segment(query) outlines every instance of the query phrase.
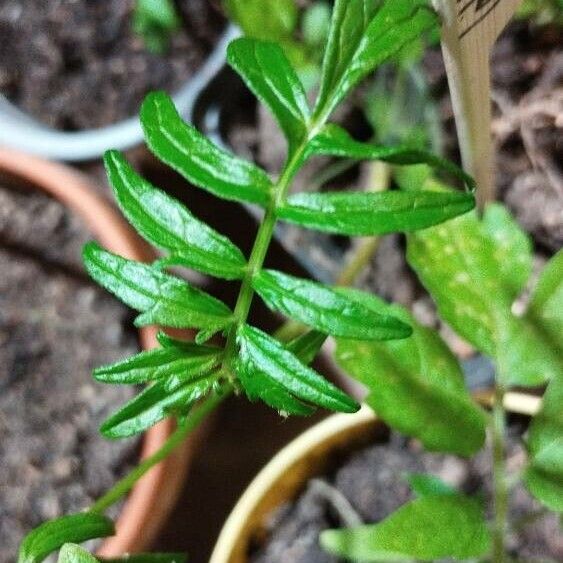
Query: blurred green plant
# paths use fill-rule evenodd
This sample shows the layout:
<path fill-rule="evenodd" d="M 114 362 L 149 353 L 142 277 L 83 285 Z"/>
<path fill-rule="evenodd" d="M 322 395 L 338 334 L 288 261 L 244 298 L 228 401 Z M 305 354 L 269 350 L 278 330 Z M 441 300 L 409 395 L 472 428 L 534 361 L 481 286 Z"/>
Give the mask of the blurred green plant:
<path fill-rule="evenodd" d="M 224 0 L 225 7 L 231 18 L 239 25 L 246 36 L 266 41 L 272 41 L 280 45 L 296 70 L 299 77 L 307 91 L 319 84 L 322 59 L 329 29 L 331 14 L 331 4 L 323 0 L 317 0 L 304 9 L 300 8 L 296 0 Z"/>
<path fill-rule="evenodd" d="M 519 17 L 525 19 L 531 19 L 540 25 L 554 23 L 558 25 L 563 25 L 563 0 L 525 0 L 522 4 L 518 12 Z"/>
<path fill-rule="evenodd" d="M 563 252 L 559 252 L 545 267 L 524 310 L 514 305 L 529 288 L 532 265 L 531 241 L 501 204 L 489 204 L 481 218 L 474 211 L 444 224 L 407 235 L 407 255 L 409 263 L 433 298 L 443 319 L 478 350 L 494 359 L 497 373 L 495 407 L 489 423 L 493 444 L 494 520 L 491 524 L 492 536 L 483 524 L 484 505 L 478 509 L 467 497 L 414 501 L 378 524 L 347 530 L 326 532 L 320 538 L 327 551 L 354 561 L 384 561 L 404 558 L 437 559 L 448 557 L 467 559 L 490 553 L 494 562 L 505 561 L 509 495 L 508 484 L 522 480 L 532 495 L 549 509 L 563 513 L 563 419 L 561 407 L 563 396 Z M 366 386 L 369 393 L 365 401 L 388 425 L 404 434 L 419 439 L 428 450 L 468 456 L 481 447 L 484 428 L 478 424 L 480 418 L 463 397 L 456 397 L 456 390 L 464 388 L 461 366 L 435 332 L 418 324 L 406 311 L 394 306 L 394 315 L 413 327 L 413 336 L 406 340 L 383 342 L 363 342 L 339 339 L 335 358 L 344 371 Z M 528 457 L 525 471 L 520 475 L 508 475 L 505 465 L 505 417 L 502 400 L 508 388 L 535 388 L 546 384 L 547 388 L 540 412 L 533 418 L 525 441 Z M 396 170 L 394 176 L 404 190 L 447 190 L 425 165 Z M 441 497 L 452 492 L 439 486 L 436 495 Z M 440 529 L 441 517 L 450 523 Z M 420 486 L 415 482 L 413 488 L 418 494 Z"/>
<path fill-rule="evenodd" d="M 172 35 L 181 27 L 181 20 L 178 14 L 173 0 L 136 0 L 133 15 L 133 19 L 132 23 L 135 33 L 142 37 L 147 49 L 155 53 L 162 54 L 168 49 Z"/>

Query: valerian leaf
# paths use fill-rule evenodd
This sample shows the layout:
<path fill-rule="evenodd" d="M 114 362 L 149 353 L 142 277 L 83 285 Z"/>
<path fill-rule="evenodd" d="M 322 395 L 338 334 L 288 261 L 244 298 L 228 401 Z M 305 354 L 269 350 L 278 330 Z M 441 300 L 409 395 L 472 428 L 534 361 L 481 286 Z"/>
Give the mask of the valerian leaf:
<path fill-rule="evenodd" d="M 59 554 L 58 563 L 98 563 L 98 559 L 97 559 L 87 551 L 82 548 L 78 545 L 68 543 L 63 546 Z"/>
<path fill-rule="evenodd" d="M 321 533 L 321 545 L 332 554 L 354 561 L 373 562 L 384 560 L 400 561 L 407 560 L 469 559 L 479 557 L 487 553 L 490 547 L 491 539 L 481 506 L 477 500 L 460 495 L 451 494 L 428 496 L 419 498 L 403 506 L 380 523 L 342 530 L 332 530 Z"/>
<path fill-rule="evenodd" d="M 148 146 L 157 157 L 179 173 L 192 183 L 224 199 L 258 204 L 265 206 L 270 202 L 272 183 L 267 174 L 255 165 L 238 158 L 215 145 L 193 127 L 185 122 L 178 113 L 171 98 L 162 92 L 148 94 L 141 109 L 141 120 Z"/>
<path fill-rule="evenodd" d="M 427 449 L 467 456 L 474 454 L 484 445 L 486 422 L 484 413 L 472 400 L 465 386 L 462 371 L 456 359 L 436 332 L 419 324 L 407 311 L 398 306 L 388 306 L 390 313 L 413 328 L 413 335 L 408 339 L 385 342 L 364 342 L 338 339 L 336 361 L 348 374 L 367 386 L 369 393 L 365 401 L 387 424 L 402 433 L 420 439 Z"/>
<path fill-rule="evenodd" d="M 529 248 L 515 222 L 495 204 L 485 210 L 485 218 L 482 222 L 475 214 L 469 214 L 443 225 L 408 236 L 407 259 L 437 304 L 440 315 L 462 336 L 482 352 L 495 358 L 501 375 L 506 384 L 533 386 L 542 384 L 563 371 L 563 363 L 561 359 L 562 335 L 541 312 L 538 316 L 534 306 L 522 317 L 515 316 L 511 308 L 523 284 L 524 274 L 529 271 L 531 259 Z"/>
<path fill-rule="evenodd" d="M 533 420 L 528 433 L 527 442 L 530 461 L 524 477 L 525 483 L 532 494 L 551 510 L 563 512 L 563 371 L 550 382 L 545 394 L 540 411 Z"/>
<path fill-rule="evenodd" d="M 456 192 L 441 193 L 428 191 L 416 192 L 386 191 L 388 192 L 350 192 L 314 193 L 300 193 L 290 196 L 279 211 L 279 219 L 311 229 L 330 233 L 354 236 L 370 236 L 398 232 L 410 232 L 427 228 L 444 222 L 472 210 L 475 206 L 474 195 Z"/>
<path fill-rule="evenodd" d="M 384 146 L 355 141 L 347 131 L 334 124 L 329 124 L 309 142 L 307 150 L 309 155 L 320 155 L 338 157 L 360 160 L 379 160 L 399 165 L 407 165 L 426 164 L 437 170 L 445 172 L 462 181 L 468 191 L 474 191 L 476 187 L 474 179 L 456 165 L 446 159 L 437 156 L 427 151 L 418 149 L 408 145 L 390 146 Z"/>
<path fill-rule="evenodd" d="M 318 97 L 315 115 L 330 113 L 349 91 L 378 66 L 400 51 L 411 42 L 438 25 L 438 18 L 429 8 L 426 0 L 336 0 L 329 38 L 324 60 L 320 92 Z"/>
<path fill-rule="evenodd" d="M 412 332 L 409 326 L 391 315 L 387 306 L 365 294 L 367 305 L 359 300 L 359 293 L 338 289 L 271 270 L 263 270 L 253 279 L 253 287 L 264 301 L 272 310 L 280 312 L 320 331 L 331 335 L 361 339 L 382 339 L 407 338 Z"/>
<path fill-rule="evenodd" d="M 303 86 L 281 47 L 276 44 L 247 38 L 241 38 L 231 43 L 228 48 L 228 62 L 242 77 L 247 85 L 261 101 L 269 107 L 283 130 L 291 148 L 303 140 L 306 135 L 310 112 Z"/>
<path fill-rule="evenodd" d="M 228 307 L 218 300 L 178 278 L 164 273 L 151 266 L 123 258 L 102 249 L 95 243 L 89 243 L 84 247 L 83 256 L 85 265 L 92 278 L 126 304 L 142 313 L 135 321 L 136 326 L 159 324 L 176 328 L 222 329 L 231 323 L 232 315 Z"/>
<path fill-rule="evenodd" d="M 280 343 L 258 329 L 245 325 L 239 331 L 237 338 L 240 354 L 236 367 L 237 374 L 250 400 L 260 399 L 282 412 L 291 414 L 306 415 L 312 412 L 310 405 L 316 406 L 339 412 L 356 412 L 360 406 L 351 398 L 303 363 Z"/>
<path fill-rule="evenodd" d="M 213 387 L 219 377 L 217 371 L 199 376 L 189 377 L 182 376 L 175 378 L 172 385 L 166 381 L 157 381 L 127 403 L 118 411 L 107 419 L 101 426 L 100 431 L 108 439 L 119 439 L 139 434 L 169 416 L 179 412 L 184 412 L 198 400 L 207 394 Z"/>
<path fill-rule="evenodd" d="M 88 540 L 107 537 L 113 535 L 115 531 L 113 522 L 105 516 L 86 512 L 62 517 L 47 522 L 34 529 L 24 539 L 21 544 L 17 563 L 39 563 L 43 561 L 52 553 L 60 549 L 66 543 L 81 543 Z"/>
<path fill-rule="evenodd" d="M 187 378 L 196 377 L 207 373 L 218 364 L 222 350 L 214 347 L 205 346 L 184 342 L 177 344 L 143 352 L 127 359 L 107 366 L 96 368 L 93 373 L 95 379 L 102 382 L 117 384 L 137 384 L 152 381 L 168 379 L 174 376 Z"/>
<path fill-rule="evenodd" d="M 128 220 L 147 241 L 171 254 L 163 263 L 181 265 L 218 277 L 228 279 L 237 279 L 243 277 L 246 261 L 241 251 L 230 241 L 193 216 L 181 203 L 155 187 L 137 174 L 119 151 L 108 151 L 104 158 L 108 177 L 121 210 Z"/>

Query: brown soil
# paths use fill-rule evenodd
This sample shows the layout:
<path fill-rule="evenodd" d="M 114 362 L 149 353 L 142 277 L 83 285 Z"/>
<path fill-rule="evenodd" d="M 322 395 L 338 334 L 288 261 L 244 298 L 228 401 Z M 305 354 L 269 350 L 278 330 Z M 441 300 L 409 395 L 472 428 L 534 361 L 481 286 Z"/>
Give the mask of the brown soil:
<path fill-rule="evenodd" d="M 131 316 L 128 310 L 91 282 L 80 265 L 80 247 L 90 236 L 78 219 L 70 215 L 57 203 L 41 195 L 0 185 L 0 460 L 0 562 L 14 561 L 21 537 L 43 520 L 82 510 L 109 488 L 137 460 L 138 440 L 108 442 L 99 435 L 98 427 L 105 418 L 133 394 L 134 389 L 97 384 L 91 377 L 93 367 L 126 357 L 138 351 L 137 335 L 131 329 Z"/>
<path fill-rule="evenodd" d="M 151 90 L 162 89 L 173 92 L 197 70 L 211 50 L 224 25 L 224 21 L 215 2 L 207 0 L 181 0 L 177 2 L 184 24 L 184 28 L 173 36 L 169 51 L 162 56 L 147 51 L 141 39 L 132 32 L 131 15 L 135 0 L 106 0 L 99 2 L 68 0 L 49 2 L 42 0 L 4 0 L 0 5 L 0 35 L 2 42 L 0 53 L 0 91 L 17 105 L 46 124 L 60 129 L 75 130 L 106 125 L 135 114 L 144 96 Z"/>
<path fill-rule="evenodd" d="M 423 452 L 417 443 L 392 434 L 388 442 L 371 445 L 354 453 L 344 460 L 334 461 L 339 465 L 329 474 L 310 481 L 296 501 L 283 506 L 271 516 L 269 537 L 265 543 L 257 548 L 250 559 L 251 563 L 337 563 L 341 560 L 323 552 L 318 543 L 319 533 L 326 529 L 346 526 L 352 516 L 363 523 L 374 523 L 380 521 L 413 497 L 404 477 L 406 473 L 431 473 L 469 494 L 484 493 L 488 499 L 491 493 L 490 472 L 490 452 L 488 448 L 470 461 L 451 456 L 433 455 Z M 549 559 L 561 562 L 563 556 L 563 538 L 559 532 L 558 515 L 549 514 L 511 535 L 508 544 L 509 552 L 519 559 L 527 562 Z M 520 484 L 513 490 L 509 514 L 513 524 L 539 510 L 539 505 Z M 508 454 L 508 466 L 512 472 L 521 467 L 524 459 L 523 447 L 514 435 L 509 439 Z M 513 427 L 514 434 L 519 434 L 519 428 Z M 343 510 L 342 498 L 348 506 Z"/>

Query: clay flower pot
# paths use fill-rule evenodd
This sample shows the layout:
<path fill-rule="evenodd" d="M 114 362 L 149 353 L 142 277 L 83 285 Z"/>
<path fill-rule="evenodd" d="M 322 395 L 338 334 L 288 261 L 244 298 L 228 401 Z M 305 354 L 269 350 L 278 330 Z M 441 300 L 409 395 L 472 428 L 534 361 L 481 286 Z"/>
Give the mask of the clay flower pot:
<path fill-rule="evenodd" d="M 109 201 L 97 194 L 86 176 L 64 165 L 53 163 L 9 149 L 0 148 L 0 174 L 16 178 L 28 184 L 30 188 L 38 190 L 57 200 L 82 219 L 97 239 L 105 248 L 126 257 L 140 261 L 151 261 L 155 255 L 148 245 L 134 232 Z M 146 550 L 154 540 L 174 505 L 181 490 L 188 463 L 193 454 L 198 437 L 197 433 L 171 456 L 148 472 L 136 485 L 129 495 L 116 524 L 117 534 L 102 545 L 99 554 L 108 557 L 120 556 L 126 553 L 134 553 Z M 159 449 L 174 430 L 174 422 L 166 420 L 147 431 L 143 438 L 141 458 L 146 458 Z M 140 328 L 140 339 L 143 350 L 157 346 L 155 327 Z"/>
<path fill-rule="evenodd" d="M 246 490 L 229 516 L 220 534 L 209 563 L 248 563 L 249 548 L 267 537 L 267 520 L 277 508 L 296 498 L 310 479 L 323 474 L 336 454 L 346 453 L 376 440 L 384 434 L 385 424 L 366 405 L 356 414 L 339 414 L 333 415 L 309 429 L 279 452 L 259 473 Z M 504 404 L 508 411 L 528 415 L 538 412 L 540 398 L 517 393 L 508 393 Z M 492 393 L 484 392 L 476 395 L 476 399 L 487 406 L 492 402 Z"/>

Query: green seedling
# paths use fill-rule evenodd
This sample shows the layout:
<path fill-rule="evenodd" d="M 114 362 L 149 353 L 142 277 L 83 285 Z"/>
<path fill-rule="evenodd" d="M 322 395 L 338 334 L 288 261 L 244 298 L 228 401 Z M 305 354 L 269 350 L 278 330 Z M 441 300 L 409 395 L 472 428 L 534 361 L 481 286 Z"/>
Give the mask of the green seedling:
<path fill-rule="evenodd" d="M 278 44 L 254 38 L 236 39 L 228 48 L 228 62 L 275 117 L 287 141 L 287 160 L 276 176 L 218 146 L 181 119 L 171 99 L 161 92 L 148 95 L 141 110 L 141 121 L 149 149 L 194 186 L 226 200 L 255 205 L 264 210 L 253 247 L 248 257 L 230 240 L 195 217 L 185 206 L 138 175 L 119 152 L 109 151 L 104 158 L 108 176 L 121 210 L 142 237 L 162 251 L 164 257 L 149 265 L 114 255 L 92 242 L 84 248 L 84 262 L 91 277 L 138 313 L 135 325 L 197 330 L 195 343 L 159 334 L 160 348 L 96 370 L 95 379 L 110 384 L 146 384 L 144 390 L 105 421 L 100 431 L 110 440 L 138 434 L 165 418 L 176 419 L 177 429 L 159 451 L 139 465 L 83 513 L 45 523 L 24 538 L 18 563 L 38 563 L 59 550 L 60 562 L 88 562 L 97 560 L 77 544 L 113 534 L 113 523 L 104 516 L 105 511 L 123 497 L 146 472 L 169 455 L 226 397 L 234 394 L 265 403 L 283 415 L 308 415 L 318 408 L 347 413 L 355 412 L 360 405 L 310 366 L 328 336 L 337 338 L 341 364 L 370 387 L 368 403 L 392 425 L 419 439 L 430 449 L 470 456 L 483 446 L 487 417 L 465 390 L 459 366 L 437 335 L 421 326 L 405 311 L 364 292 L 322 284 L 264 268 L 276 225 L 282 220 L 304 228 L 351 236 L 372 236 L 395 232 L 407 233 L 415 241 L 445 227 L 448 220 L 476 221 L 465 216 L 475 208 L 474 181 L 455 165 L 424 150 L 407 145 L 391 147 L 360 143 L 331 121 L 331 115 L 357 84 L 437 25 L 437 15 L 421 0 L 336 0 L 334 6 L 316 101 L 310 104 L 294 66 Z M 420 497 L 383 522 L 372 535 L 363 531 L 329 532 L 322 544 L 335 551 L 361 544 L 361 551 L 344 553 L 351 558 L 404 558 L 474 557 L 487 553 L 491 540 L 479 503 L 422 475 L 410 478 Z M 420 188 L 380 192 L 292 193 L 293 181 L 306 162 L 317 156 L 382 161 L 400 167 L 424 164 L 458 181 L 466 191 L 440 188 L 422 178 Z M 557 489 L 557 482 L 545 478 L 557 456 L 556 422 L 551 419 L 560 398 L 559 380 L 553 377 L 542 411 L 529 433 L 530 465 L 526 478 L 532 490 Z M 305 334 L 283 343 L 248 321 L 256 295 L 273 311 L 307 326 Z M 232 307 L 189 283 L 176 273 L 179 266 L 239 284 L 239 296 Z M 540 285 L 533 309 L 535 317 L 543 315 L 554 286 L 552 273 Z M 183 561 L 179 555 L 135 555 L 127 561 L 160 562 Z M 294 26 L 290 6 L 286 20 L 277 23 L 282 30 Z M 361 538 L 359 543 L 344 541 L 342 533 Z M 367 371 L 366 358 L 374 360 Z"/>
<path fill-rule="evenodd" d="M 142 37 L 148 50 L 160 54 L 166 52 L 172 36 L 180 27 L 181 21 L 174 4 L 173 0 L 136 0 L 132 23 L 135 33 Z"/>

